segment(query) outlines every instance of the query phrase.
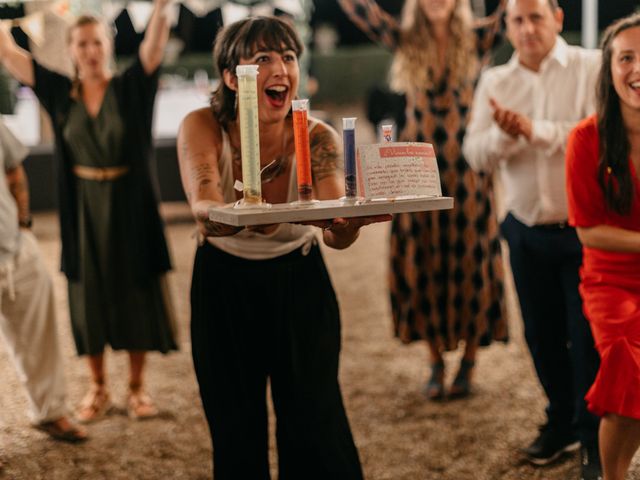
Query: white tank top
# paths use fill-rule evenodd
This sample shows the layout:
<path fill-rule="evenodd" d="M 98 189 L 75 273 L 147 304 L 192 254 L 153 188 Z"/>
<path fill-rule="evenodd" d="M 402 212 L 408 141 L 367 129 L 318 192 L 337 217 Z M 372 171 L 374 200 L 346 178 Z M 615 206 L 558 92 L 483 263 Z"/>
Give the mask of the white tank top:
<path fill-rule="evenodd" d="M 301 247 L 306 255 L 316 238 L 315 228 L 311 226 L 284 223 L 279 225 L 271 234 L 263 234 L 249 231 L 245 229 L 234 235 L 221 237 L 208 237 L 209 243 L 221 250 L 232 255 L 246 259 L 259 260 L 275 258 L 289 253 Z M 222 151 L 218 161 L 222 189 L 225 203 L 232 203 L 236 201 L 231 150 L 228 136 L 226 132 L 222 129 L 223 143 Z M 287 202 L 297 200 L 296 164 L 295 154 L 290 157 L 291 165 Z M 309 126 L 310 133 L 319 122 L 312 120 Z"/>

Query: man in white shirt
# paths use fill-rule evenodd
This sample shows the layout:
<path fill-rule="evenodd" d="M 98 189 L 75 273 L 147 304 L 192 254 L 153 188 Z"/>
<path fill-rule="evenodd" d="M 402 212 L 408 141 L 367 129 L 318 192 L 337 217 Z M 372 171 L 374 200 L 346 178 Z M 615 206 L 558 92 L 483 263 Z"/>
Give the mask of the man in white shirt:
<path fill-rule="evenodd" d="M 567 225 L 567 204 L 565 192 L 565 146 L 568 134 L 578 121 L 595 111 L 595 86 L 600 60 L 599 52 L 570 46 L 558 35 L 562 29 L 563 13 L 555 0 L 509 0 L 506 13 L 507 35 L 516 52 L 507 64 L 489 69 L 481 77 L 475 94 L 473 108 L 463 147 L 465 157 L 474 170 L 490 172 L 498 168 L 503 183 L 508 213 L 500 228 L 510 247 L 510 260 L 525 327 L 525 335 L 538 376 L 548 398 L 547 423 L 541 428 L 539 436 L 523 451 L 530 461 L 538 465 L 547 464 L 564 452 L 577 449 L 581 442 L 581 479 L 597 479 L 601 476 L 597 442 L 598 419 L 587 411 L 584 397 L 595 377 L 599 362 L 588 323 L 584 317 L 578 289 L 582 250 L 575 230 Z"/>

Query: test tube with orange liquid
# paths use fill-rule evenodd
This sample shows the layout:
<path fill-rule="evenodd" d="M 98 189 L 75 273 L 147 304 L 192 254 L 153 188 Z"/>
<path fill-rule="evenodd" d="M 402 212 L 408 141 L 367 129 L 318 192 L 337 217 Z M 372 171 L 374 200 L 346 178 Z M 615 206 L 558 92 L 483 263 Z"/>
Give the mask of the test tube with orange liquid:
<path fill-rule="evenodd" d="M 309 136 L 308 123 L 308 99 L 292 100 L 293 118 L 293 123 L 295 147 L 297 176 L 298 198 L 298 203 L 309 203 L 313 201 L 312 196 L 312 180 Z"/>

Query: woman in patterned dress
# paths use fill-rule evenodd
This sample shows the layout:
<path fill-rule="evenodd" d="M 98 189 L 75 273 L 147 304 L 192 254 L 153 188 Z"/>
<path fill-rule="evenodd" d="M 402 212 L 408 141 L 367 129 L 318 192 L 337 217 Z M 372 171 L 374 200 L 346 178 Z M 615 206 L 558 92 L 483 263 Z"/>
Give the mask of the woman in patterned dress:
<path fill-rule="evenodd" d="M 431 363 L 431 377 L 424 392 L 431 400 L 445 397 L 443 352 L 456 349 L 463 340 L 465 349 L 456 377 L 448 392 L 450 397 L 465 396 L 470 392 L 470 380 L 478 346 L 489 344 L 492 339 L 507 340 L 507 327 L 503 304 L 503 268 L 490 178 L 472 172 L 462 154 L 461 149 L 474 89 L 481 66 L 488 62 L 488 53 L 499 37 L 503 3 L 491 17 L 473 20 L 468 0 L 406 0 L 400 24 L 371 0 L 339 0 L 341 7 L 354 23 L 372 39 L 394 52 L 390 82 L 392 89 L 405 97 L 404 117 L 398 120 L 401 140 L 430 142 L 434 145 L 441 177 L 443 195 L 455 197 L 453 210 L 395 215 L 392 223 L 390 284 L 392 310 L 395 334 L 405 343 L 423 339 L 427 341 Z"/>

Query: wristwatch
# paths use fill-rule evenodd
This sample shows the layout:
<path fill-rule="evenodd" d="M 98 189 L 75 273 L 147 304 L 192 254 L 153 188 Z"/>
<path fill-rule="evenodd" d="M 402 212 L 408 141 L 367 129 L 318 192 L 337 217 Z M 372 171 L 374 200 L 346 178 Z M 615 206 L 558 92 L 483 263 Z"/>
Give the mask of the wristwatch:
<path fill-rule="evenodd" d="M 19 227 L 21 228 L 25 228 L 29 229 L 32 228 L 33 222 L 33 220 L 31 216 L 29 215 L 27 218 L 23 219 L 19 219 Z"/>

